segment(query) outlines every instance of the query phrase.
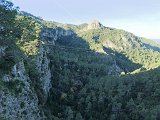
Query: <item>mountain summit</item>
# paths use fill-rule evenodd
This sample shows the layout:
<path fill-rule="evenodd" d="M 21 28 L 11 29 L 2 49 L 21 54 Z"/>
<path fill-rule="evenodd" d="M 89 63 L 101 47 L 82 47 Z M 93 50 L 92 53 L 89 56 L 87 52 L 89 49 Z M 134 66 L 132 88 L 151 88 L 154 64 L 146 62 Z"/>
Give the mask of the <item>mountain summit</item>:
<path fill-rule="evenodd" d="M 152 41 L 134 35 L 134 34 L 121 30 L 103 26 L 99 21 L 95 20 L 88 23 L 78 25 L 68 24 L 64 24 L 56 22 L 49 22 L 36 17 L 29 13 L 19 13 L 14 7 L 12 3 L 6 0 L 0 0 L 0 16 L 2 16 L 0 20 L 0 120 L 45 120 L 43 119 L 52 120 L 160 120 L 160 106 L 159 102 L 160 94 L 160 46 Z"/>
<path fill-rule="evenodd" d="M 88 29 L 95 29 L 104 28 L 104 26 L 97 20 L 93 20 L 89 22 L 88 25 Z"/>

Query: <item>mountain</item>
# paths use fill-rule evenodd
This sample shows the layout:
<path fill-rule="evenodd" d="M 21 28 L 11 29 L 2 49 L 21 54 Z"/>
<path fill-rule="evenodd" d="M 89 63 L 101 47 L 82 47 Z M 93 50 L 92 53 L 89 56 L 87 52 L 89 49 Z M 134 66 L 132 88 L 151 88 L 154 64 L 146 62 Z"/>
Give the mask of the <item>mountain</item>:
<path fill-rule="evenodd" d="M 149 56 L 151 55 L 153 57 L 159 58 L 159 56 L 156 56 L 156 52 L 159 52 L 160 50 L 159 45 L 150 40 L 136 36 L 134 34 L 121 30 L 110 28 L 105 27 L 100 23 L 98 22 L 94 23 L 96 22 L 89 22 L 89 24 L 83 24 L 78 26 L 68 25 L 63 25 L 61 24 L 56 26 L 58 26 L 64 28 L 64 29 L 74 31 L 78 37 L 79 37 L 83 39 L 81 41 L 85 41 L 88 45 L 89 49 L 93 50 L 97 52 L 104 53 L 105 55 L 106 51 L 104 49 L 105 47 L 109 49 L 111 49 L 119 53 L 122 53 L 131 60 L 135 63 L 143 65 L 143 67 L 154 67 L 159 66 L 159 63 L 157 62 L 152 61 L 152 64 L 151 66 L 149 65 L 151 61 L 149 61 L 145 60 L 146 55 Z M 78 41 L 74 39 L 70 39 L 70 40 L 63 44 L 64 45 L 70 44 L 69 46 L 75 47 L 77 42 L 77 46 L 81 47 L 85 47 L 83 45 L 79 46 L 80 41 Z M 62 40 L 64 42 L 67 40 L 62 39 L 60 40 L 59 40 L 56 42 L 60 41 L 62 44 Z M 153 51 L 155 51 L 155 53 L 150 53 Z M 142 53 L 137 53 L 137 51 L 141 52 Z M 76 35 L 74 34 L 73 34 L 72 37 Z M 145 55 L 140 55 L 140 54 L 144 54 Z M 155 62 L 155 65 L 152 65 L 154 64 Z M 96 24 L 96 23 L 97 23 L 97 27 Z"/>
<path fill-rule="evenodd" d="M 153 41 L 154 41 L 159 44 L 160 44 L 160 39 L 153 39 Z"/>
<path fill-rule="evenodd" d="M 12 3 L 4 0 L 0 0 L 0 69 L 0 119 L 14 120 L 12 119 L 37 120 L 45 119 L 50 120 L 131 120 L 154 120 L 159 119 L 159 100 L 160 92 L 159 88 L 160 74 L 160 46 L 152 41 L 135 35 L 126 31 L 107 27 L 103 25 L 97 20 L 93 20 L 88 23 L 84 23 L 80 25 L 66 24 L 59 23 L 57 22 L 45 21 L 29 13 L 24 12 L 20 12 L 14 7 Z"/>

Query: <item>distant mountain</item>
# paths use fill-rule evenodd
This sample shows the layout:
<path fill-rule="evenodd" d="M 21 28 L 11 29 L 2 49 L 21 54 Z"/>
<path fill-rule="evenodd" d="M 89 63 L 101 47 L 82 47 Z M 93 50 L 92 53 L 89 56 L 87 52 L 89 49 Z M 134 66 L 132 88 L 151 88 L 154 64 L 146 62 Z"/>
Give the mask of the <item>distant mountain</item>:
<path fill-rule="evenodd" d="M 151 39 L 154 41 L 159 44 L 160 44 L 160 39 Z"/>
<path fill-rule="evenodd" d="M 159 66 L 160 62 L 152 61 L 153 59 L 149 61 L 146 59 L 148 55 L 152 58 L 160 59 L 158 55 L 155 51 L 160 52 L 160 47 L 158 44 L 151 40 L 139 37 L 131 33 L 127 32 L 126 31 L 113 28 L 106 27 L 96 20 L 91 21 L 91 22 L 79 25 L 61 24 L 56 23 L 52 23 L 48 24 L 48 22 L 44 23 L 47 27 L 54 29 L 58 26 L 59 27 L 63 28 L 64 30 L 71 31 L 76 34 L 69 35 L 68 38 L 64 37 L 62 37 L 55 42 L 61 45 L 73 47 L 86 47 L 86 45 L 82 43 L 87 43 L 87 47 L 94 51 L 106 54 L 110 54 L 104 48 L 110 49 L 117 52 L 122 54 L 122 53 L 135 63 L 141 64 L 142 66 L 147 68 Z M 76 38 L 78 37 L 82 39 L 81 40 Z"/>

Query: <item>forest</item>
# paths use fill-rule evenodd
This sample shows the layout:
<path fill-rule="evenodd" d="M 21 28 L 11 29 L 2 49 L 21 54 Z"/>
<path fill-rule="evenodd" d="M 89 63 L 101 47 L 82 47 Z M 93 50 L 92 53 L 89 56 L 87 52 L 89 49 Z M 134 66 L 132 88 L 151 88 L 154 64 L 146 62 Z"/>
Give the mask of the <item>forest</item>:
<path fill-rule="evenodd" d="M 38 102 L 38 108 L 40 112 L 41 119 L 54 120 L 160 120 L 160 105 L 159 101 L 160 97 L 160 45 L 155 43 L 148 39 L 139 37 L 126 31 L 113 28 L 105 27 L 100 22 L 96 28 L 92 28 L 92 25 L 86 23 L 79 25 L 64 24 L 46 21 L 40 18 L 26 12 L 22 12 L 10 2 L 5 0 L 0 0 L 0 93 L 7 91 L 17 97 L 22 93 L 24 85 L 23 81 L 17 79 L 8 81 L 4 81 L 3 79 L 6 74 L 15 77 L 11 71 L 18 62 L 22 61 L 24 62 L 25 74 L 27 77 L 33 93 L 37 96 Z M 43 70 L 44 69 L 48 70 L 51 77 L 51 86 L 46 96 L 43 86 L 43 81 L 40 79 L 46 74 Z M 37 66 L 39 65 L 36 60 L 43 50 L 42 61 L 40 65 L 44 68 L 40 71 Z M 5 116 L 6 112 L 0 112 L 0 119 L 8 120 L 9 119 Z M 28 113 L 23 113 L 17 118 L 27 120 L 25 117 Z M 49 61 L 48 67 L 45 67 L 47 63 L 46 61 Z M 25 107 L 22 103 L 21 107 Z M 1 104 L 0 108 L 4 108 Z"/>

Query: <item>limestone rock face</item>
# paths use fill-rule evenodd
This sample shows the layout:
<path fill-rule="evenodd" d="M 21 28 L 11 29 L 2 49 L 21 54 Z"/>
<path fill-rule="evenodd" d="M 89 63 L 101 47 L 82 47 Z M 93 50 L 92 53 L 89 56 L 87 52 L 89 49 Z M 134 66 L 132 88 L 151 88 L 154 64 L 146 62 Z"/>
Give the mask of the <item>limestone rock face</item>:
<path fill-rule="evenodd" d="M 88 29 L 97 29 L 104 28 L 104 27 L 100 22 L 96 20 L 91 20 L 93 21 L 89 22 L 88 27 Z"/>
<path fill-rule="evenodd" d="M 11 94 L 11 92 L 7 91 L 1 91 L 0 94 L 0 103 L 1 101 L 0 108 L 0 114 L 3 114 L 3 117 L 9 120 L 23 119 L 24 120 L 35 120 L 35 119 L 39 120 L 41 119 L 40 114 L 40 112 L 38 106 L 38 100 L 36 96 L 32 93 L 31 92 L 29 96 L 29 92 L 31 91 L 25 91 L 27 90 L 23 89 L 22 94 L 17 96 Z"/>
<path fill-rule="evenodd" d="M 23 119 L 24 120 L 35 120 L 35 119 L 39 120 L 41 119 L 40 115 L 40 111 L 38 105 L 38 99 L 36 93 L 35 93 L 33 88 L 32 88 L 30 83 L 31 83 L 30 79 L 26 73 L 26 72 L 23 61 L 20 61 L 20 62 L 14 65 L 11 70 L 10 74 L 8 74 L 4 75 L 3 80 L 2 78 L 4 86 L 0 88 L 0 115 L 6 119 L 9 120 Z M 8 87 L 5 87 L 6 86 Z"/>
<path fill-rule="evenodd" d="M 40 78 L 41 86 L 45 95 L 47 96 L 51 87 L 52 87 L 51 84 L 51 74 L 49 66 L 50 61 L 47 56 L 48 51 L 47 48 L 45 49 L 46 46 L 41 45 L 39 49 L 39 54 L 36 58 L 35 60 L 36 62 L 37 69 L 40 75 Z"/>
<path fill-rule="evenodd" d="M 35 59 L 37 67 L 38 72 L 39 72 L 41 77 L 40 78 L 41 86 L 43 90 L 45 96 L 47 99 L 47 97 L 49 93 L 50 88 L 52 87 L 51 82 L 51 71 L 49 66 L 50 62 L 49 57 L 48 59 L 47 55 L 50 51 L 50 46 L 55 46 L 55 42 L 59 37 L 72 35 L 73 33 L 73 32 L 68 30 L 68 31 L 61 28 L 54 28 L 56 29 L 50 28 L 46 28 L 48 29 L 44 29 L 40 36 L 41 36 L 42 41 L 39 48 L 39 53 Z"/>
<path fill-rule="evenodd" d="M 14 76 L 14 79 L 19 79 L 17 80 L 25 81 L 27 78 L 25 69 L 24 64 L 23 60 L 22 62 L 21 60 L 20 62 L 14 65 L 11 71 L 12 71 L 12 75 Z"/>
<path fill-rule="evenodd" d="M 11 75 L 9 74 L 5 74 L 3 77 L 3 81 L 5 82 L 9 82 L 13 80 L 18 80 L 26 82 L 27 79 L 30 79 L 28 78 L 27 77 L 25 69 L 23 60 L 22 62 L 21 60 L 20 62 L 14 65 L 11 70 Z"/>
<path fill-rule="evenodd" d="M 64 36 L 68 36 L 73 34 L 73 32 L 69 30 L 65 30 L 61 28 L 47 28 L 43 30 L 41 34 L 41 38 L 43 39 L 46 44 L 55 45 L 55 42 L 59 37 Z"/>
<path fill-rule="evenodd" d="M 108 72 L 108 75 L 119 75 L 123 72 L 124 72 L 116 63 L 115 61 L 114 63 L 110 68 Z"/>
<path fill-rule="evenodd" d="M 4 31 L 4 28 L 1 24 L 0 27 L 0 31 Z"/>
<path fill-rule="evenodd" d="M 4 56 L 5 54 L 5 49 L 8 47 L 4 47 L 0 46 L 0 58 Z"/>

